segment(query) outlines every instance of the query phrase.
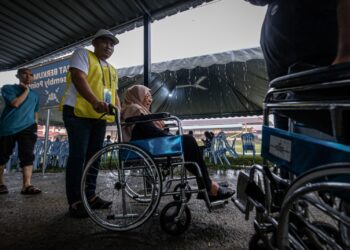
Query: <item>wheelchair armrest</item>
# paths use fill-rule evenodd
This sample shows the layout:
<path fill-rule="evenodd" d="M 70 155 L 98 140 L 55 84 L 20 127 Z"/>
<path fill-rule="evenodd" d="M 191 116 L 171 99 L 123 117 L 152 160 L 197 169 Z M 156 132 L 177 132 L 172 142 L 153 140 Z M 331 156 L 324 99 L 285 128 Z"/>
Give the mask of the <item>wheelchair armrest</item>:
<path fill-rule="evenodd" d="M 284 88 L 295 87 L 305 85 L 318 84 L 316 83 L 329 82 L 350 79 L 350 62 L 346 62 L 348 63 L 343 63 L 339 64 L 322 67 L 314 68 L 316 69 L 306 70 L 301 72 L 295 73 L 277 78 L 270 83 L 270 87 L 278 89 Z"/>
<path fill-rule="evenodd" d="M 161 112 L 163 113 L 158 113 L 146 115 L 142 115 L 138 116 L 130 117 L 125 120 L 125 123 L 145 122 L 147 121 L 156 120 L 160 120 L 165 118 L 169 118 L 170 116 L 170 114 L 166 112 Z"/>

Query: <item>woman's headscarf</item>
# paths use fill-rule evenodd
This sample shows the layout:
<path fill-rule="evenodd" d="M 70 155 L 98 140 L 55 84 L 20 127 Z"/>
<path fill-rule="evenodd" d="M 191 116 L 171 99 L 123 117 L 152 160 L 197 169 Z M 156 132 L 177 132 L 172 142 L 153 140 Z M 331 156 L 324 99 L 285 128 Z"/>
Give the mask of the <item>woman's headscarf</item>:
<path fill-rule="evenodd" d="M 121 115 L 122 121 L 125 121 L 127 118 L 135 116 L 151 114 L 151 112 L 144 106 L 143 102 L 147 94 L 150 93 L 150 89 L 142 85 L 134 85 L 126 90 L 124 94 L 124 100 L 122 104 Z M 131 139 L 132 130 L 134 126 L 123 126 L 123 140 L 127 142 Z M 160 121 L 153 121 L 154 125 L 159 128 L 164 129 L 164 122 Z"/>

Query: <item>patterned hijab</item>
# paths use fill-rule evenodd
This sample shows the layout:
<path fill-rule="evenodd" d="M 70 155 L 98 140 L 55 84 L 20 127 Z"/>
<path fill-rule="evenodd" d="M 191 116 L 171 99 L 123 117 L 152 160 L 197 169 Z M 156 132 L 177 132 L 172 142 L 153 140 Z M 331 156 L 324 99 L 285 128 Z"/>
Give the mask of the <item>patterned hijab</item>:
<path fill-rule="evenodd" d="M 121 114 L 122 121 L 125 121 L 127 118 L 135 116 L 151 114 L 151 113 L 144 105 L 144 100 L 147 94 L 150 94 L 150 89 L 142 85 L 134 85 L 126 90 L 124 94 L 124 100 L 122 105 Z M 130 140 L 132 132 L 134 125 L 132 126 L 123 126 L 122 130 L 123 134 L 123 140 L 126 142 Z M 164 122 L 160 121 L 153 121 L 154 125 L 162 130 L 164 127 Z"/>

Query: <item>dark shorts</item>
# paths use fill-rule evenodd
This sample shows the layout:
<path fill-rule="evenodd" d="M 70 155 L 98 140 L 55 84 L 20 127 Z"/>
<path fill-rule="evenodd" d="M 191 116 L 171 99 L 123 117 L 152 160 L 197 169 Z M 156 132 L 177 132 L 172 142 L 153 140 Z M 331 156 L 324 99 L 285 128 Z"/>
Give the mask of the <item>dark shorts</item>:
<path fill-rule="evenodd" d="M 34 124 L 13 135 L 5 136 L 0 137 L 0 165 L 5 165 L 9 159 L 17 142 L 18 144 L 18 154 L 20 161 L 20 167 L 28 166 L 33 164 L 34 158 L 34 152 L 33 154 L 35 144 L 37 139 L 37 124 Z"/>

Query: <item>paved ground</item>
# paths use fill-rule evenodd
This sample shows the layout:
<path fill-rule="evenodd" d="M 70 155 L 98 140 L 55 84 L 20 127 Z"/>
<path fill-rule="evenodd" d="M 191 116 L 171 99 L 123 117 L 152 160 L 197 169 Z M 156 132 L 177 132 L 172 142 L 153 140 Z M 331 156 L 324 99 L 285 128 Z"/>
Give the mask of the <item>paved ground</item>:
<path fill-rule="evenodd" d="M 159 217 L 155 216 L 138 229 L 125 233 L 109 232 L 93 223 L 90 219 L 73 219 L 68 216 L 64 185 L 64 173 L 33 174 L 33 183 L 42 189 L 43 193 L 37 196 L 25 196 L 20 194 L 20 185 L 22 180 L 21 173 L 11 173 L 4 176 L 10 192 L 6 195 L 0 195 L 0 249 L 8 250 L 15 249 L 92 249 L 96 250 L 101 249 L 246 249 L 253 230 L 251 221 L 246 222 L 243 216 L 231 202 L 223 209 L 208 213 L 203 201 L 191 199 L 190 206 L 192 214 L 192 223 L 189 229 L 183 235 L 176 237 L 170 236 L 163 232 L 159 225 Z M 217 171 L 212 174 L 214 180 L 228 180 L 232 183 L 236 182 L 237 173 L 232 171 L 224 172 Z M 165 205 L 161 203 L 160 208 Z"/>

